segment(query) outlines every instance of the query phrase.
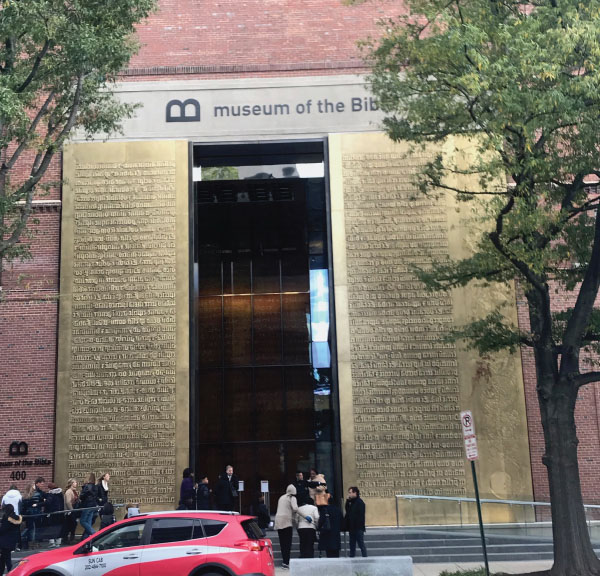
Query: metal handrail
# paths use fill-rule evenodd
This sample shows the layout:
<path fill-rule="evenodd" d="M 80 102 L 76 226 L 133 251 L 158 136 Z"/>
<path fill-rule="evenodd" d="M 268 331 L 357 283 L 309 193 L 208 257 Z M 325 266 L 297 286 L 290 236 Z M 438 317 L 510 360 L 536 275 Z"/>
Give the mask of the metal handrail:
<path fill-rule="evenodd" d="M 434 496 L 423 495 L 397 494 L 395 495 L 396 503 L 396 511 L 397 527 L 399 527 L 399 499 L 410 500 L 425 500 L 429 501 L 433 500 L 444 501 L 451 501 L 456 502 L 460 505 L 464 502 L 476 502 L 476 498 L 464 497 Z M 551 506 L 551 502 L 543 502 L 514 500 L 492 499 L 485 499 L 483 498 L 479 500 L 482 503 L 514 505 L 534 506 Z M 600 505 L 584 504 L 584 509 L 600 509 Z M 462 517 L 462 508 L 461 510 L 461 519 Z"/>
<path fill-rule="evenodd" d="M 36 519 L 47 518 L 47 517 L 60 515 L 65 516 L 69 515 L 73 513 L 80 513 L 87 510 L 94 510 L 98 512 L 102 510 L 103 505 L 99 505 L 95 506 L 82 508 L 68 509 L 59 510 L 61 511 L 49 512 L 40 511 L 33 514 L 21 514 L 20 516 L 24 519 L 31 518 Z M 113 508 L 116 510 L 125 506 L 125 504 L 117 503 L 119 504 L 113 504 Z"/>

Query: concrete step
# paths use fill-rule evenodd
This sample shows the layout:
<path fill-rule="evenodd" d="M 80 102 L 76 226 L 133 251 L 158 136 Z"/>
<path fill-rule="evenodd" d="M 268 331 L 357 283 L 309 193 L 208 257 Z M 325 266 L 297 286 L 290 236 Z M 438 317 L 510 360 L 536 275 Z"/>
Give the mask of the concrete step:
<path fill-rule="evenodd" d="M 423 531 L 381 530 L 373 529 L 365 533 L 365 541 L 370 556 L 412 556 L 414 563 L 436 563 L 481 562 L 483 557 L 480 538 L 476 534 L 460 532 L 456 533 L 424 530 Z M 542 538 L 497 535 L 485 536 L 489 561 L 531 561 L 552 559 L 553 551 L 552 542 Z M 276 563 L 282 561 L 276 532 L 272 531 L 266 535 L 273 540 Z M 292 557 L 297 557 L 299 542 L 296 532 L 294 532 L 292 547 Z M 349 538 L 342 535 L 342 548 Z M 342 549 L 342 557 L 347 553 Z"/>

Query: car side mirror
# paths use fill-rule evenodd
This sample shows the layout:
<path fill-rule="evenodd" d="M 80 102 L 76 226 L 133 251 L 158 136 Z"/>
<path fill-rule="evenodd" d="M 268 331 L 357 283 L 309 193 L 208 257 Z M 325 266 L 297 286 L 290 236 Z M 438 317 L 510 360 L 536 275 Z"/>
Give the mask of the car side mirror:
<path fill-rule="evenodd" d="M 88 553 L 92 551 L 92 546 L 91 542 L 89 542 L 83 545 L 75 551 L 75 554 L 84 554 Z"/>

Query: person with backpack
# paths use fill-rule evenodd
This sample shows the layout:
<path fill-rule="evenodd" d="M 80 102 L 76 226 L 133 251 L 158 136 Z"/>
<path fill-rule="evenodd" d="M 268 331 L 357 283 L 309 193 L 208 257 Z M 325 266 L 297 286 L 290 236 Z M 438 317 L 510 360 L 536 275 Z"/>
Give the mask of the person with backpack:
<path fill-rule="evenodd" d="M 98 491 L 98 487 L 96 483 L 96 477 L 94 473 L 90 473 L 87 481 L 84 485 L 80 496 L 82 512 L 81 512 L 80 523 L 84 530 L 82 537 L 82 540 L 90 536 L 96 532 L 92 525 L 98 504 L 98 500 L 99 496 Z"/>
<path fill-rule="evenodd" d="M 15 548 L 19 538 L 20 526 L 22 522 L 21 516 L 15 513 L 14 505 L 7 503 L 4 507 L 4 514 L 0 523 L 0 574 L 4 573 L 5 567 L 9 573 L 12 569 L 12 564 L 11 553 Z"/>

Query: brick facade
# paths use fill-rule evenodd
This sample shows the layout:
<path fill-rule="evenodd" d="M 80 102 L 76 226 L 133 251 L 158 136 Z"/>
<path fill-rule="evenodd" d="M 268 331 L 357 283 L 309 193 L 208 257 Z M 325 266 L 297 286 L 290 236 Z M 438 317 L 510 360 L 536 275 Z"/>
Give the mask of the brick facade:
<path fill-rule="evenodd" d="M 600 384 L 590 384 L 580 390 L 576 407 L 576 415 L 580 475 L 584 502 L 590 504 L 600 504 L 600 475 L 598 469 L 600 465 Z M 527 413 L 534 494 L 535 501 L 548 502 L 550 498 L 546 467 L 541 463 L 544 452 L 544 440 L 536 389 L 536 374 L 533 354 L 530 349 L 524 349 L 521 353 L 525 389 L 526 409 Z M 524 294 L 520 290 L 517 295 L 517 307 L 520 327 L 525 330 L 529 327 L 528 309 Z M 553 294 L 553 310 L 561 310 L 574 305 L 575 294 L 561 292 Z"/>
<path fill-rule="evenodd" d="M 50 480 L 54 474 L 52 464 L 35 465 L 35 459 L 53 460 L 54 446 L 58 301 L 60 226 L 60 212 L 57 206 L 50 205 L 34 211 L 33 218 L 39 222 L 30 225 L 33 260 L 8 266 L 3 275 L 3 292 L 0 304 L 0 380 L 2 384 L 2 405 L 4 414 L 0 428 L 2 440 L 0 462 L 7 460 L 9 445 L 14 441 L 27 442 L 29 446 L 28 463 L 15 468 L 0 467 L 0 485 L 3 492 L 13 480 L 22 491 L 39 474 Z"/>

